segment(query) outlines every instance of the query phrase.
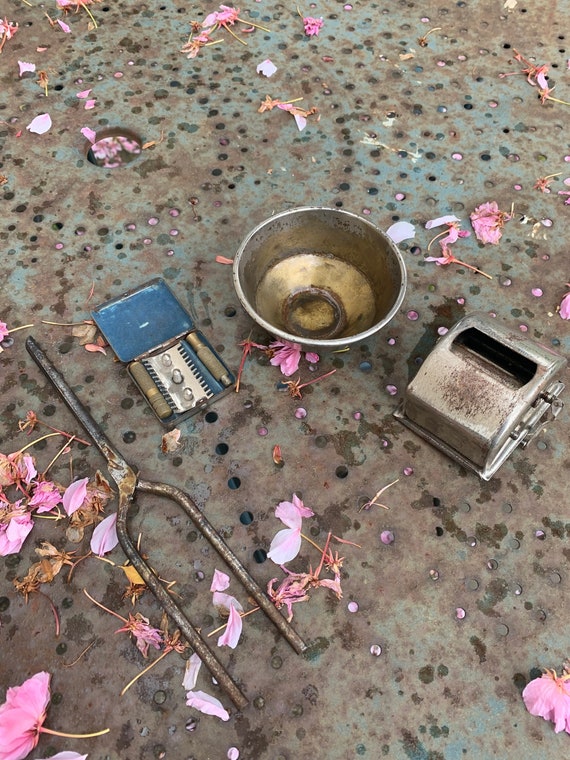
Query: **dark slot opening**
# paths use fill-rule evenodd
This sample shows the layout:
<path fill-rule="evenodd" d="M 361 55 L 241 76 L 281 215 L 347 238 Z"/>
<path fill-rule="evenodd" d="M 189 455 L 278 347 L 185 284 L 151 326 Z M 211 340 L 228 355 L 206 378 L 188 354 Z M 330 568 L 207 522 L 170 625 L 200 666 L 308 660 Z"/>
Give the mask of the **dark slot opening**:
<path fill-rule="evenodd" d="M 454 341 L 454 346 L 460 346 L 469 351 L 474 353 L 516 379 L 521 387 L 533 379 L 537 370 L 537 364 L 533 361 L 475 328 L 468 328 L 459 335 Z"/>

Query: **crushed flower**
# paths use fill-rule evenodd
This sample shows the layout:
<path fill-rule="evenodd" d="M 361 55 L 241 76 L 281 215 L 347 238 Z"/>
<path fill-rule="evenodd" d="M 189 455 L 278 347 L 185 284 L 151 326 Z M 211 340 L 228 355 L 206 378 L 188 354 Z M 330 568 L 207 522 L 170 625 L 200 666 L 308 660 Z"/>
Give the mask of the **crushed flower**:
<path fill-rule="evenodd" d="M 324 22 L 322 17 L 318 18 L 310 17 L 304 17 L 303 20 L 305 34 L 310 37 L 318 35 L 320 30 L 323 26 Z"/>
<path fill-rule="evenodd" d="M 477 207 L 470 215 L 471 223 L 477 239 L 483 243 L 498 244 L 502 235 L 502 231 L 504 224 L 512 218 L 512 215 L 500 210 L 496 202 L 486 202 Z"/>
<path fill-rule="evenodd" d="M 145 658 L 147 658 L 149 647 L 152 646 L 159 651 L 163 643 L 163 635 L 161 630 L 150 626 L 148 618 L 137 612 L 134 616 L 130 613 L 128 619 L 123 627 L 117 629 L 116 633 L 125 632 L 131 633 L 135 637 L 137 648 Z"/>

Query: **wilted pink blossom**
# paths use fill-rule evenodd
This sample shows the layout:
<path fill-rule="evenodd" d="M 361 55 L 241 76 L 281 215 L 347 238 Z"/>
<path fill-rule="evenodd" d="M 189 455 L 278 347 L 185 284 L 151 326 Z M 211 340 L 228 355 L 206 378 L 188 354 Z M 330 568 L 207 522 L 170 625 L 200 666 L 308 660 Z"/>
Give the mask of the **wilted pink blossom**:
<path fill-rule="evenodd" d="M 479 206 L 471 213 L 470 218 L 477 239 L 484 243 L 498 244 L 502 234 L 502 229 L 506 221 L 511 220 L 511 215 L 500 210 L 496 202 L 494 201 L 484 203 Z"/>
<path fill-rule="evenodd" d="M 129 613 L 129 618 L 127 623 L 115 632 L 129 632 L 136 638 L 136 646 L 145 658 L 148 656 L 149 646 L 153 646 L 156 650 L 160 649 L 163 643 L 163 633 L 158 629 L 150 626 L 148 619 L 138 612 L 134 616 Z"/>
<path fill-rule="evenodd" d="M 273 584 L 277 582 L 277 578 L 274 578 L 269 581 L 267 587 L 267 593 L 277 609 L 281 609 L 284 605 L 287 609 L 287 618 L 290 623 L 293 616 L 292 604 L 307 601 L 309 600 L 308 591 L 314 580 L 314 576 L 309 573 L 293 573 L 284 568 L 287 576 L 282 580 L 277 589 L 273 589 Z"/>
<path fill-rule="evenodd" d="M 216 11 L 209 14 L 202 23 L 203 28 L 213 27 L 213 26 L 217 25 L 225 27 L 233 24 L 240 19 L 238 17 L 241 9 L 231 7 L 224 5 L 220 5 L 220 11 Z"/>
<path fill-rule="evenodd" d="M 9 20 L 5 17 L 3 21 L 0 17 L 0 52 L 1 52 L 7 40 L 11 39 L 15 35 L 18 30 L 18 23 L 14 24 L 8 21 Z"/>
<path fill-rule="evenodd" d="M 67 487 L 63 495 L 62 500 L 63 506 L 67 515 L 70 516 L 78 509 L 82 506 L 85 500 L 87 492 L 87 484 L 90 478 L 84 478 L 73 482 Z"/>
<path fill-rule="evenodd" d="M 529 682 L 521 694 L 527 710 L 533 715 L 541 717 L 554 723 L 554 729 L 557 734 L 564 730 L 570 734 L 570 685 L 568 681 L 570 674 L 563 675 L 558 677 L 555 671 L 547 670 L 542 676 Z"/>
<path fill-rule="evenodd" d="M 559 311 L 561 318 L 566 320 L 570 319 L 570 291 L 563 296 L 560 304 Z"/>
<path fill-rule="evenodd" d="M 42 725 L 45 721 L 47 708 L 50 700 L 50 674 L 46 672 L 40 672 L 25 681 L 22 685 L 8 688 L 5 703 L 0 706 L 0 760 L 23 760 L 37 746 Z"/>
<path fill-rule="evenodd" d="M 117 513 L 113 513 L 106 518 L 100 523 L 96 527 L 93 532 L 90 543 L 91 551 L 98 556 L 102 556 L 116 547 L 119 542 L 116 527 L 117 517 Z"/>
<path fill-rule="evenodd" d="M 59 489 L 54 482 L 50 481 L 35 482 L 32 496 L 28 503 L 29 508 L 36 511 L 38 514 L 51 511 L 61 502 L 62 497 Z"/>
<path fill-rule="evenodd" d="M 324 23 L 322 18 L 304 17 L 303 20 L 305 34 L 308 36 L 317 36 Z"/>

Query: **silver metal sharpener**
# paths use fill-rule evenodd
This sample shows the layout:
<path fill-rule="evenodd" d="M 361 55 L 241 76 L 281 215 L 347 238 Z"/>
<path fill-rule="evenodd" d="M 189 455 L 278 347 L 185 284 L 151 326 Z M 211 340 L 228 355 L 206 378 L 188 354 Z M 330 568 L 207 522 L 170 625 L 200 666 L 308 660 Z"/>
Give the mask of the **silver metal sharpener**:
<path fill-rule="evenodd" d="M 559 378 L 566 365 L 566 359 L 549 348 L 507 328 L 485 314 L 475 313 L 463 318 L 438 342 L 406 389 L 403 401 L 395 415 L 402 423 L 465 467 L 475 471 L 484 480 L 489 480 L 518 445 L 525 447 L 549 421 L 554 420 L 564 406 L 559 397 L 565 387 Z"/>

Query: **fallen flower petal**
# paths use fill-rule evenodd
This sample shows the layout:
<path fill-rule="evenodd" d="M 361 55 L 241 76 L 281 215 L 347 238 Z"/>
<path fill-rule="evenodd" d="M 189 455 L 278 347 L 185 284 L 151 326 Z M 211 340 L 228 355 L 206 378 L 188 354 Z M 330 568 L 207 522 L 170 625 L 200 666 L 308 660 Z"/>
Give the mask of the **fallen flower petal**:
<path fill-rule="evenodd" d="M 6 323 L 0 321 L 0 341 L 4 340 L 9 334 L 9 330 Z"/>
<path fill-rule="evenodd" d="M 84 99 L 88 97 L 92 90 L 92 88 L 76 93 L 76 97 L 80 99 Z"/>
<path fill-rule="evenodd" d="M 103 520 L 94 530 L 91 538 L 90 547 L 94 554 L 101 556 L 109 552 L 116 547 L 119 542 L 116 529 L 117 514 L 113 513 Z"/>
<path fill-rule="evenodd" d="M 212 602 L 215 607 L 220 608 L 229 612 L 232 607 L 235 607 L 239 612 L 243 612 L 243 608 L 236 598 L 231 595 L 222 592 L 216 591 L 213 593 Z"/>
<path fill-rule="evenodd" d="M 71 33 L 71 28 L 64 22 L 60 19 L 57 19 L 57 22 L 60 27 L 64 33 Z"/>
<path fill-rule="evenodd" d="M 87 753 L 82 755 L 76 752 L 72 751 L 63 751 L 51 756 L 49 760 L 86 760 L 88 757 Z"/>
<path fill-rule="evenodd" d="M 216 716 L 224 721 L 229 720 L 229 714 L 225 709 L 219 700 L 202 691 L 189 691 L 186 695 L 186 704 L 196 709 L 204 714 Z"/>
<path fill-rule="evenodd" d="M 386 234 L 396 245 L 403 240 L 413 238 L 415 237 L 415 227 L 411 223 L 403 221 L 395 223 L 388 228 Z"/>
<path fill-rule="evenodd" d="M 432 229 L 442 225 L 460 221 L 456 216 L 452 215 L 446 215 L 441 217 L 430 220 L 425 224 L 425 229 Z"/>
<path fill-rule="evenodd" d="M 85 127 L 80 130 L 82 135 L 93 145 L 96 141 L 96 132 L 88 127 Z"/>
<path fill-rule="evenodd" d="M 50 129 L 52 125 L 52 121 L 50 116 L 46 113 L 36 116 L 27 126 L 26 129 L 32 133 L 41 134 L 39 135 L 46 133 Z"/>
<path fill-rule="evenodd" d="M 36 68 L 36 64 L 18 60 L 19 72 L 20 78 L 24 73 L 29 72 L 35 72 Z"/>
<path fill-rule="evenodd" d="M 144 617 L 140 612 L 133 616 L 129 612 L 129 619 L 124 626 L 117 630 L 116 633 L 125 632 L 131 633 L 136 638 L 136 645 L 145 659 L 148 655 L 148 650 L 150 645 L 159 650 L 164 642 L 163 636 L 163 632 L 159 629 L 150 626 L 148 618 Z"/>
<path fill-rule="evenodd" d="M 229 618 L 225 629 L 222 635 L 218 639 L 217 646 L 228 646 L 233 649 L 237 646 L 242 631 L 243 621 L 235 605 L 231 604 L 229 611 Z"/>
<path fill-rule="evenodd" d="M 105 355 L 106 355 L 106 351 L 105 351 L 104 347 L 101 346 L 97 344 L 92 343 L 88 343 L 84 345 L 85 350 L 89 352 L 99 352 Z"/>
<path fill-rule="evenodd" d="M 559 314 L 562 319 L 566 320 L 570 320 L 570 291 L 564 295 L 561 301 L 559 308 Z"/>
<path fill-rule="evenodd" d="M 300 527 L 301 523 L 301 518 L 314 516 L 314 512 L 310 508 L 306 507 L 301 499 L 294 493 L 291 502 L 284 501 L 279 503 L 275 510 L 275 516 L 283 522 L 286 526 L 293 528 Z"/>
<path fill-rule="evenodd" d="M 50 697 L 50 674 L 42 671 L 27 679 L 22 685 L 15 687 L 8 687 L 6 694 L 6 700 L 0 707 L 0 760 L 24 760 L 31 751 L 38 744 L 40 733 L 44 733 L 71 738 L 89 738 L 108 733 L 109 729 L 87 734 L 70 734 L 52 730 L 43 726 Z M 72 758 L 86 757 L 70 753 Z"/>
<path fill-rule="evenodd" d="M 51 511 L 61 502 L 62 498 L 60 491 L 54 482 L 50 481 L 41 481 L 36 484 L 31 498 L 28 503 L 28 508 L 35 510 L 38 514 Z"/>
<path fill-rule="evenodd" d="M 89 478 L 84 478 L 71 483 L 66 489 L 62 498 L 62 503 L 67 515 L 70 516 L 78 509 L 82 506 L 85 500 L 87 492 L 87 485 L 89 481 Z"/>
<path fill-rule="evenodd" d="M 215 569 L 210 589 L 211 592 L 220 592 L 225 591 L 229 587 L 230 583 L 230 579 L 227 574 Z"/>
<path fill-rule="evenodd" d="M 86 99 L 84 106 L 84 110 L 89 110 L 93 109 L 96 105 L 96 99 L 88 99 L 87 101 Z"/>
<path fill-rule="evenodd" d="M 297 528 L 290 528 L 279 531 L 274 537 L 271 543 L 269 551 L 266 556 L 276 564 L 281 565 L 290 561 L 296 557 L 300 549 L 302 541 L 301 536 L 301 527 Z"/>
<path fill-rule="evenodd" d="M 29 514 L 24 514 L 13 517 L 7 524 L 0 524 L 0 556 L 5 556 L 19 553 L 25 540 L 33 528 L 34 523 Z"/>
<path fill-rule="evenodd" d="M 192 691 L 196 685 L 197 679 L 202 662 L 199 656 L 195 653 L 193 653 L 186 663 L 184 678 L 183 677 L 182 685 L 185 691 Z"/>
<path fill-rule="evenodd" d="M 23 760 L 36 746 L 39 740 L 41 726 L 45 720 L 47 708 L 50 700 L 50 674 L 46 672 L 40 672 L 25 681 L 22 685 L 8 688 L 5 703 L 0 706 L 0 757 L 4 760 Z"/>
<path fill-rule="evenodd" d="M 555 671 L 547 670 L 542 676 L 529 682 L 522 693 L 523 700 L 528 711 L 533 715 L 541 717 L 554 723 L 554 729 L 556 733 L 566 730 L 570 734 L 570 686 L 567 682 L 569 675 L 558 677 Z"/>
<path fill-rule="evenodd" d="M 277 68 L 270 59 L 267 59 L 257 65 L 256 69 L 257 73 L 261 74 L 267 77 L 270 77 L 277 72 Z"/>

